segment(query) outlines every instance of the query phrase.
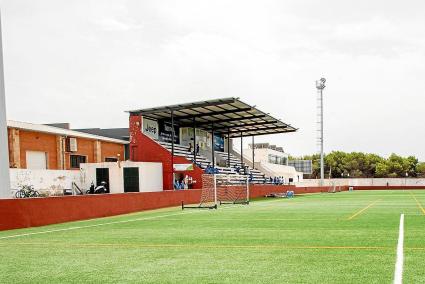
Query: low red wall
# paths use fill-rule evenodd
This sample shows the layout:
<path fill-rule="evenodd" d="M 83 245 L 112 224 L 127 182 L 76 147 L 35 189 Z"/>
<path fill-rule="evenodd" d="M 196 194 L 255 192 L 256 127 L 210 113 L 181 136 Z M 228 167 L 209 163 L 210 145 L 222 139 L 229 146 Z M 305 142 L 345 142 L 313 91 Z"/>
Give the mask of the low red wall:
<path fill-rule="evenodd" d="M 169 191 L 138 193 L 111 194 L 99 195 L 71 196 L 27 199 L 0 199 L 0 230 L 5 230 L 39 226 L 81 220 L 111 216 L 147 210 L 175 206 L 179 206 L 183 200 L 186 204 L 198 204 L 201 196 L 201 190 L 182 190 L 180 191 Z M 298 194 L 302 194 L 327 192 L 330 187 L 305 187 L 266 185 L 250 185 L 250 197 L 255 198 L 264 196 L 270 193 L 284 192 L 291 190 Z M 404 189 L 408 190 L 413 189 L 425 189 L 424 187 L 399 187 L 391 186 L 365 187 L 357 186 L 353 190 L 373 190 Z M 349 188 L 346 186 L 341 189 L 345 191 Z"/>
<path fill-rule="evenodd" d="M 0 199 L 0 230 L 5 230 L 46 225 L 81 220 L 111 216 L 146 210 L 180 205 L 183 200 L 186 203 L 198 203 L 201 195 L 201 190 L 183 190 L 181 191 L 170 191 L 139 193 L 112 194 L 96 195 L 72 196 L 41 198 L 25 199 Z"/>

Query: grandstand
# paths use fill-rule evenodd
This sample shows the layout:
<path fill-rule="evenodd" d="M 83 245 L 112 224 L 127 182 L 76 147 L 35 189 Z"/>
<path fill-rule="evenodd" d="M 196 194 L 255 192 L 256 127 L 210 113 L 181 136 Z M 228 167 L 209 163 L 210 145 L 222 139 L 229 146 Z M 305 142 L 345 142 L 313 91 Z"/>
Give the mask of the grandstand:
<path fill-rule="evenodd" d="M 143 109 L 130 110 L 130 156 L 132 161 L 162 162 L 164 166 L 164 189 L 172 189 L 177 172 L 185 176 L 189 176 L 198 181 L 197 188 L 202 187 L 200 174 L 207 171 L 219 174 L 237 174 L 248 175 L 251 183 L 264 183 L 268 181 L 268 177 L 256 167 L 245 162 L 242 155 L 237 156 L 233 150 L 232 139 L 241 139 L 241 152 L 243 152 L 243 138 L 274 134 L 296 132 L 296 128 L 236 98 L 220 99 Z M 195 166 L 195 171 L 179 171 L 175 169 L 174 164 L 190 164 Z"/>

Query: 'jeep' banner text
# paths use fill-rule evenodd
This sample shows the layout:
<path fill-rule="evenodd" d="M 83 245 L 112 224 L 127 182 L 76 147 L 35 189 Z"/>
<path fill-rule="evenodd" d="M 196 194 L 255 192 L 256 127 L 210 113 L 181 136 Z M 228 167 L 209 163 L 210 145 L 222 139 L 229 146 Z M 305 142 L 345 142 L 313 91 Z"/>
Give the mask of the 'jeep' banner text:
<path fill-rule="evenodd" d="M 143 119 L 143 124 L 142 129 L 144 134 L 156 140 L 158 140 L 159 129 L 158 128 L 158 122 L 156 121 L 144 118 Z"/>

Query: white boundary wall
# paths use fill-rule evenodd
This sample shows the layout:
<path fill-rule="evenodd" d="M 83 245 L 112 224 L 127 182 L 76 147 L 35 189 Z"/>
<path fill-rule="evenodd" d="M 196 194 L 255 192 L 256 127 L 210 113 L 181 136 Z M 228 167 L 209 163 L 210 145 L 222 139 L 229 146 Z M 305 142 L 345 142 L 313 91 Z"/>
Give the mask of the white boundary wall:
<path fill-rule="evenodd" d="M 12 195 L 13 197 L 14 192 L 23 185 L 30 185 L 34 186 L 34 189 L 38 191 L 42 194 L 50 195 L 62 195 L 64 189 L 72 189 L 72 182 L 75 182 L 79 187 L 81 184 L 81 175 L 80 171 L 70 170 L 41 170 L 19 169 L 10 169 Z"/>
<path fill-rule="evenodd" d="M 324 186 L 329 186 L 332 184 L 344 186 L 405 186 L 425 186 L 425 178 L 349 178 L 345 179 L 324 179 Z M 296 184 L 298 186 L 319 186 L 321 180 L 317 179 L 305 179 L 301 182 Z"/>
<path fill-rule="evenodd" d="M 81 170 L 42 170 L 20 169 L 10 169 L 10 189 L 8 189 L 8 198 L 13 197 L 17 189 L 24 185 L 30 185 L 42 195 L 51 196 L 62 196 L 64 189 L 72 189 L 73 182 L 84 192 L 89 189 L 92 181 L 96 184 L 96 168 L 109 168 L 110 193 L 124 193 L 124 185 L 123 168 L 128 167 L 137 167 L 139 170 L 139 188 L 140 192 L 154 192 L 163 190 L 163 182 L 162 163 L 138 162 L 133 162 L 127 161 L 118 163 L 117 162 L 81 164 Z"/>

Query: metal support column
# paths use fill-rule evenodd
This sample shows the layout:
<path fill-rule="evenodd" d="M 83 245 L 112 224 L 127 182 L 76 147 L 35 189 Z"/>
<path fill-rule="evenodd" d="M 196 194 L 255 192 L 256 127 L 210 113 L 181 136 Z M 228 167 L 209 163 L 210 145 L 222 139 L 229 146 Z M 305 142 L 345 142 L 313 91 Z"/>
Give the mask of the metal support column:
<path fill-rule="evenodd" d="M 240 150 L 241 156 L 241 166 L 243 167 L 244 162 L 243 161 L 243 134 L 241 131 L 241 137 L 240 148 L 241 152 Z"/>
<path fill-rule="evenodd" d="M 215 151 L 214 146 L 215 142 L 214 135 L 214 125 L 212 122 L 211 127 L 211 133 L 212 135 L 211 140 L 212 156 L 212 165 L 215 169 Z"/>
<path fill-rule="evenodd" d="M 196 165 L 196 120 L 194 116 L 193 118 L 193 150 L 194 162 Z"/>
<path fill-rule="evenodd" d="M 255 166 L 255 159 L 254 144 L 254 136 L 252 136 L 252 167 L 254 170 Z"/>
<path fill-rule="evenodd" d="M 171 130 L 172 134 L 171 149 L 171 162 L 172 184 L 173 190 L 174 188 L 174 141 L 175 137 L 174 128 L 174 113 L 172 109 L 171 112 Z"/>
<path fill-rule="evenodd" d="M 227 160 L 227 166 L 230 167 L 230 138 L 231 140 L 230 135 L 230 128 L 228 128 L 227 143 L 227 147 L 228 153 L 227 158 L 228 162 Z"/>

